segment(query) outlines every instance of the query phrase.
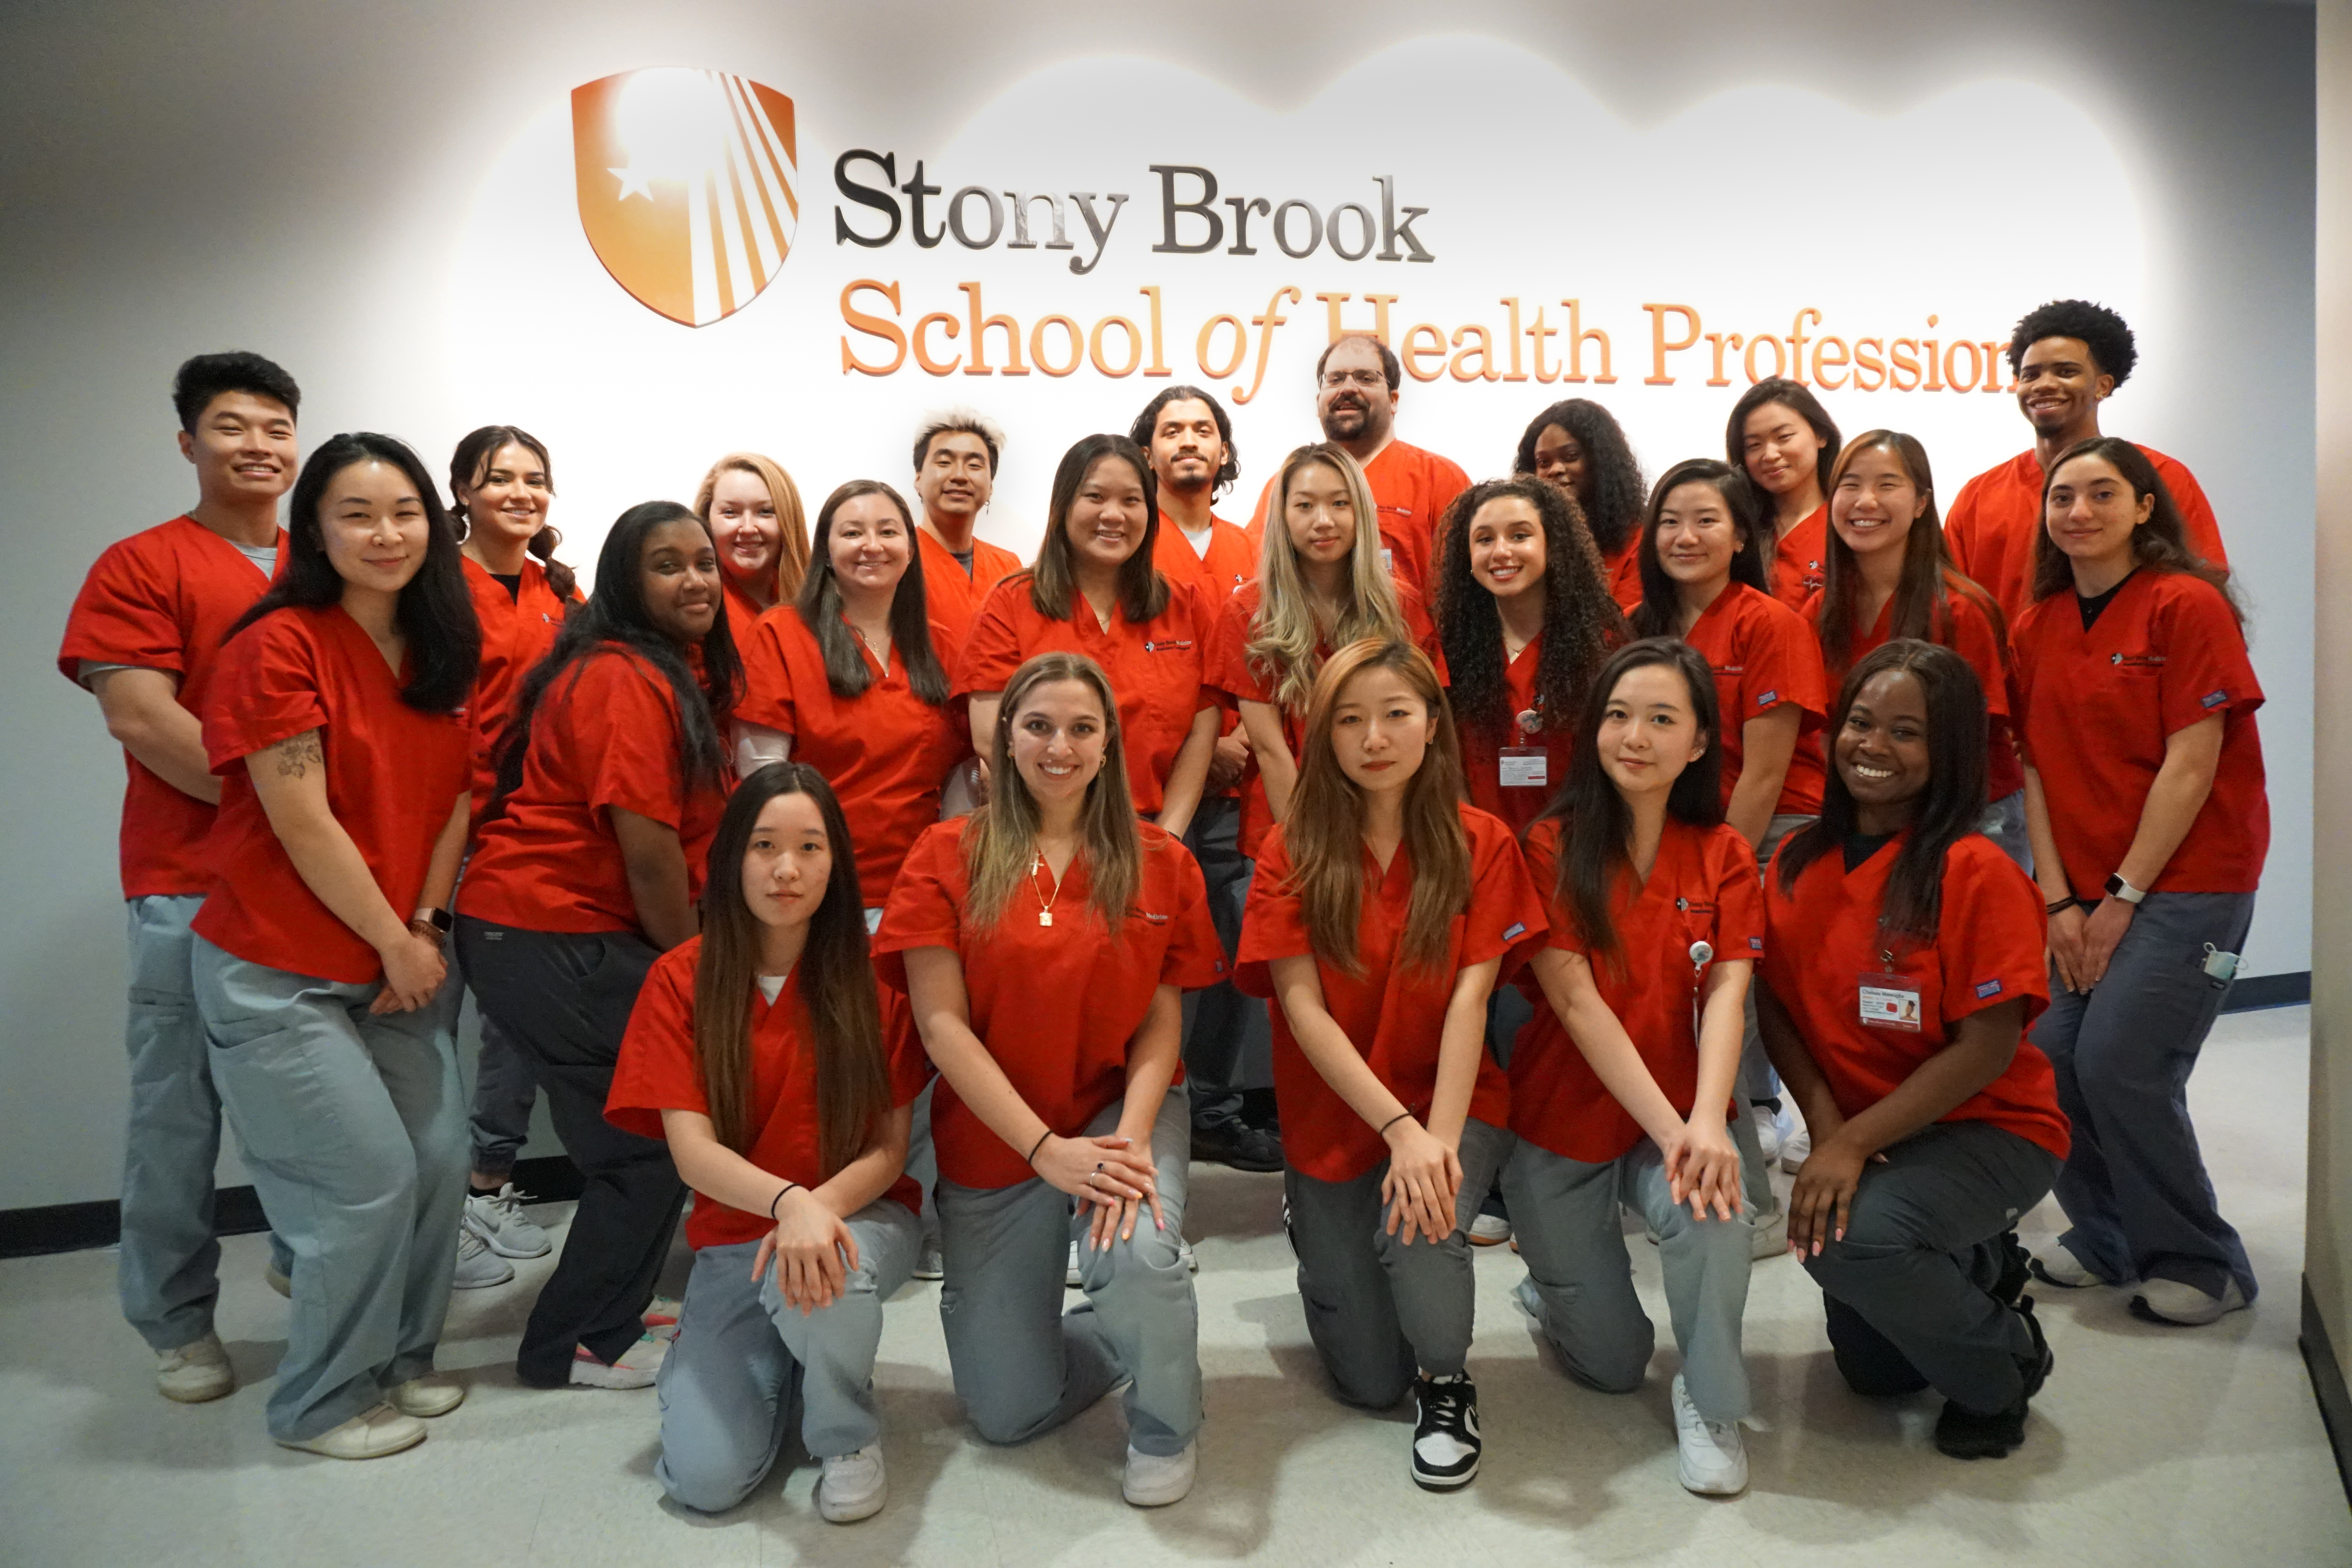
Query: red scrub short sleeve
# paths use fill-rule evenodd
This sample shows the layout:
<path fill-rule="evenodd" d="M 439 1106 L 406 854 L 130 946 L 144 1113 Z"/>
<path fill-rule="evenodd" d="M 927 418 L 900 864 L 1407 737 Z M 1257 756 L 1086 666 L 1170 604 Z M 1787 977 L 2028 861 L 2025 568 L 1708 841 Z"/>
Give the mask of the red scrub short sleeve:
<path fill-rule="evenodd" d="M 2023 997 L 2027 1003 L 2024 1023 L 2029 1026 L 2049 1003 L 2045 959 L 2046 919 L 2038 889 L 2005 854 L 1986 839 L 1973 837 L 1960 840 L 1947 856 L 1937 945 L 1944 979 L 1941 1010 L 1948 1028 L 1979 1010 Z"/>
<path fill-rule="evenodd" d="M 1269 963 L 1278 958 L 1311 955 L 1313 949 L 1306 928 L 1302 900 L 1287 885 L 1290 871 L 1282 826 L 1276 826 L 1263 839 L 1246 904 L 1237 950 L 1234 983 L 1245 994 L 1269 999 L 1275 995 Z"/>
<path fill-rule="evenodd" d="M 79 684 L 79 667 L 84 661 L 128 666 L 178 675 L 185 673 L 186 653 L 177 603 L 176 585 L 142 560 L 128 540 L 108 549 L 92 567 L 71 608 L 58 661 L 61 674 Z"/>
<path fill-rule="evenodd" d="M 621 1130 L 655 1140 L 666 1137 L 660 1113 L 664 1109 L 709 1113 L 694 1037 L 694 993 L 700 942 L 698 936 L 663 955 L 653 966 L 638 994 L 620 1049 L 605 1109 L 606 1121 Z"/>
<path fill-rule="evenodd" d="M 800 628 L 799 611 L 787 605 L 772 616 L 762 616 L 740 644 L 745 689 L 732 714 L 735 719 L 789 735 L 799 734 L 792 680 L 782 647 L 786 616 L 792 617 L 792 628 Z"/>
<path fill-rule="evenodd" d="M 1507 979 L 1530 954 L 1543 944 L 1548 929 L 1546 908 L 1509 827 L 1492 815 L 1465 806 L 1461 813 L 1471 839 L 1473 887 L 1465 925 L 1459 967 L 1466 967 L 1499 958 L 1502 962 L 1496 983 Z"/>
<path fill-rule="evenodd" d="M 1196 861 L 1179 841 L 1168 837 L 1161 852 L 1167 855 L 1176 892 L 1172 928 L 1160 967 L 1160 983 L 1195 991 L 1224 980 L 1229 964 L 1210 915 L 1203 876 Z"/>
<path fill-rule="evenodd" d="M 954 674 L 953 695 L 957 697 L 1003 692 L 1023 662 L 1020 623 L 1030 590 L 1030 578 L 1024 574 L 1001 582 L 991 591 L 971 625 Z"/>
<path fill-rule="evenodd" d="M 934 1072 L 914 1024 L 911 1005 L 902 993 L 885 984 L 878 988 L 886 1065 L 891 1086 L 891 1103 L 894 1108 L 909 1105 L 923 1092 Z"/>
<path fill-rule="evenodd" d="M 685 789 L 673 700 L 659 676 L 616 654 L 598 654 L 583 660 L 567 699 L 574 734 L 581 748 L 587 805 L 593 813 L 619 807 L 677 830 L 682 826 Z"/>
<path fill-rule="evenodd" d="M 216 681 L 217 698 L 204 717 L 204 738 L 209 764 L 215 774 L 228 773 L 247 756 L 327 723 L 314 648 L 290 613 L 277 613 L 248 626 L 227 643 Z"/>
<path fill-rule="evenodd" d="M 2183 577 L 2186 587 L 2166 596 L 2153 639 L 2165 659 L 2158 675 L 2158 710 L 2167 737 L 2209 718 L 2259 707 L 2264 700 L 2248 656 L 2243 635 L 2222 595 L 2195 577 Z"/>
<path fill-rule="evenodd" d="M 961 858 L 961 835 L 964 818 L 927 828 L 912 847 L 892 889 L 881 922 L 871 944 L 877 965 L 888 984 L 903 991 L 906 985 L 902 952 L 913 948 L 940 947 L 962 953 L 961 909 L 967 883 Z"/>

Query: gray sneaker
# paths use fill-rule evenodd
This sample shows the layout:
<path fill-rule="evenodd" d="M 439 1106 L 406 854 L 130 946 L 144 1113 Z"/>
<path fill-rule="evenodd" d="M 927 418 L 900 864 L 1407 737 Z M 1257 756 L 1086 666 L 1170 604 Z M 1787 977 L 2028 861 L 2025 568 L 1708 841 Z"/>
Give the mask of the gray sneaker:
<path fill-rule="evenodd" d="M 546 1232 L 524 1213 L 522 1205 L 530 1200 L 509 1181 L 496 1194 L 485 1195 L 467 1194 L 461 1221 L 463 1226 L 480 1237 L 491 1252 L 507 1258 L 543 1257 L 552 1248 Z"/>
<path fill-rule="evenodd" d="M 515 1277 L 513 1267 L 491 1251 L 481 1237 L 462 1225 L 458 1234 L 453 1289 L 468 1289 L 496 1287 L 511 1281 Z"/>

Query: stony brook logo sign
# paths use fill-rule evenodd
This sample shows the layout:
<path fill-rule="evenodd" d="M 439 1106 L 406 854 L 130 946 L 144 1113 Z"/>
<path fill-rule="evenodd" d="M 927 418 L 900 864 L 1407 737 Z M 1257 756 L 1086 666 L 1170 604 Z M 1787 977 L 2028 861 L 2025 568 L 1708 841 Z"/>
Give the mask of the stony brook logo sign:
<path fill-rule="evenodd" d="M 578 210 L 586 237 L 614 280 L 646 308 L 687 326 L 708 326 L 744 308 L 776 279 L 796 235 L 800 204 L 793 104 L 784 94 L 740 76 L 691 68 L 655 68 L 608 76 L 573 89 L 572 105 Z"/>

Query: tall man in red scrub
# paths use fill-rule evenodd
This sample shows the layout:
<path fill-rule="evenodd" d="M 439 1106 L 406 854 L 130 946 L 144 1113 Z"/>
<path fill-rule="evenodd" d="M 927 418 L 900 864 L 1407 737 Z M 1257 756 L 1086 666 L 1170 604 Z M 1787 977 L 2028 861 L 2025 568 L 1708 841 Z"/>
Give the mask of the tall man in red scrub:
<path fill-rule="evenodd" d="M 913 447 L 916 495 L 923 516 L 918 532 L 929 620 L 946 634 L 934 649 L 951 678 L 959 666 L 964 639 L 980 607 L 998 581 L 1024 564 L 1015 553 L 977 537 L 977 520 L 989 505 L 1005 437 L 994 422 L 971 409 L 954 408 L 929 416 L 917 433 Z"/>
<path fill-rule="evenodd" d="M 2134 335 L 2119 314 L 2093 301 L 2070 300 L 2047 302 L 2018 321 L 2007 351 L 2014 372 L 2020 406 L 2034 431 L 2032 447 L 1969 480 L 1943 518 L 1948 548 L 1958 569 L 1993 595 L 2012 625 L 2031 605 L 2034 541 L 2042 530 L 2045 469 L 2058 455 L 2101 434 L 2098 406 L 2127 380 L 2137 361 Z M 2211 506 L 2190 471 L 2174 458 L 2141 445 L 2175 500 L 2192 552 L 2217 566 L 2227 567 L 2226 554 Z"/>
<path fill-rule="evenodd" d="M 1436 557 L 1435 529 L 1451 501 L 1469 486 L 1464 469 L 1448 459 L 1396 438 L 1394 428 L 1402 365 L 1394 351 L 1372 333 L 1348 333 L 1334 340 L 1318 360 L 1316 372 L 1316 413 L 1326 438 L 1346 448 L 1362 467 L 1378 511 L 1383 555 L 1392 575 L 1409 583 L 1429 603 Z M 1267 503 L 1263 491 L 1248 529 L 1253 541 L 1262 540 Z"/>
<path fill-rule="evenodd" d="M 278 501 L 296 478 L 298 385 L 281 367 L 250 352 L 198 355 L 180 366 L 173 386 L 180 453 L 194 468 L 200 499 L 187 513 L 111 544 L 90 570 L 70 612 L 58 660 L 60 672 L 95 694 L 110 733 L 123 745 L 128 777 L 120 836 L 121 884 L 128 905 L 130 1104 L 121 1202 L 120 1295 L 125 1316 L 158 1355 L 158 1391 L 182 1403 L 214 1399 L 231 1392 L 235 1378 L 213 1327 L 219 1249 L 214 1228 L 214 1180 L 222 1115 L 192 990 L 190 925 L 210 881 L 201 855 L 222 791 L 204 752 L 200 717 L 225 632 L 267 590 L 286 537 L 278 523 Z"/>
<path fill-rule="evenodd" d="M 1213 500 L 1238 479 L 1239 466 L 1228 413 L 1209 392 L 1181 384 L 1161 389 L 1139 415 L 1129 433 L 1152 465 L 1160 515 L 1153 561 L 1170 581 L 1192 581 L 1204 606 L 1218 606 L 1257 572 L 1257 551 L 1242 529 L 1214 515 Z M 1244 1089 L 1250 1080 L 1271 1086 L 1271 1042 L 1266 1008 L 1238 993 L 1228 977 L 1183 997 L 1183 1056 L 1190 1102 L 1192 1157 L 1261 1173 L 1281 1170 L 1279 1135 L 1243 1119 Z M 1229 963 L 1236 947 L 1254 866 L 1239 849 L 1240 782 L 1249 763 L 1249 744 L 1234 714 L 1228 715 L 1185 841 L 1203 872 L 1212 918 Z"/>

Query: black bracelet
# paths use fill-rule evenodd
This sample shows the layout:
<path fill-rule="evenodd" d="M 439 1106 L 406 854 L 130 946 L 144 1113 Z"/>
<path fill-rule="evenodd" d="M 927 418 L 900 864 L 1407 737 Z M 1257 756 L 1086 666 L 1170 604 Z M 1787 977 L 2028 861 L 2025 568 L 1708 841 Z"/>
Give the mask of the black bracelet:
<path fill-rule="evenodd" d="M 2071 896 L 2045 906 L 2046 918 L 2053 918 L 2070 908 L 2085 908 L 2081 899 Z"/>
<path fill-rule="evenodd" d="M 782 1197 L 802 1184 L 795 1182 L 787 1181 L 786 1184 L 772 1200 L 770 1214 L 772 1221 L 777 1218 L 777 1208 Z"/>
<path fill-rule="evenodd" d="M 1050 1127 L 1040 1136 L 1027 1154 L 1025 1162 L 1031 1164 L 1033 1168 L 1035 1155 L 1042 1148 L 1043 1143 L 1053 1135 Z"/>
<path fill-rule="evenodd" d="M 1384 1136 L 1387 1130 L 1397 1122 L 1411 1118 L 1412 1112 L 1408 1110 L 1400 1112 L 1396 1117 L 1391 1118 L 1378 1129 L 1376 1135 Z"/>

